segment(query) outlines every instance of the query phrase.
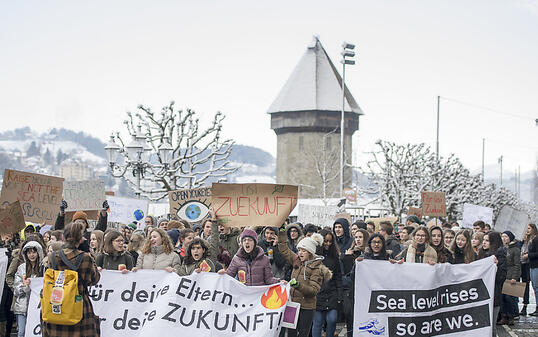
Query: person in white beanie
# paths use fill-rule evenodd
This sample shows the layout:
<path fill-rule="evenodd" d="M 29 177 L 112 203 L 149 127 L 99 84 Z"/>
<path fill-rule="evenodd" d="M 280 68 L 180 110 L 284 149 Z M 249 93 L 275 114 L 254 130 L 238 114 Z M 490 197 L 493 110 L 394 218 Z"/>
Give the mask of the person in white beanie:
<path fill-rule="evenodd" d="M 316 307 L 316 297 L 320 289 L 324 282 L 329 281 L 332 277 L 332 272 L 322 263 L 323 257 L 316 255 L 317 248 L 323 244 L 323 237 L 316 233 L 310 237 L 306 237 L 300 240 L 297 246 L 298 253 L 296 254 L 290 250 L 288 245 L 285 226 L 281 226 L 279 233 L 278 244 L 278 248 L 283 257 L 293 266 L 290 283 L 291 289 L 290 293 L 291 297 L 291 301 L 300 303 L 301 305 L 296 329 L 288 329 L 288 337 L 305 336 L 309 336 L 314 314 Z"/>

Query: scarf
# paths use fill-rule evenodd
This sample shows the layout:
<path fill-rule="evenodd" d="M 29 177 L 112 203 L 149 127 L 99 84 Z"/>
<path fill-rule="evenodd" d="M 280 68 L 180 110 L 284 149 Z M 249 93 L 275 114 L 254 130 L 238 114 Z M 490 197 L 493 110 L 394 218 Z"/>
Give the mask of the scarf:
<path fill-rule="evenodd" d="M 434 248 L 433 249 L 430 245 L 426 244 L 425 247 L 425 251 L 424 251 L 422 263 L 428 263 L 428 261 L 438 262 L 437 261 L 437 254 Z M 416 249 L 413 245 L 409 245 L 406 256 L 406 260 L 404 261 L 408 262 L 415 263 Z"/>

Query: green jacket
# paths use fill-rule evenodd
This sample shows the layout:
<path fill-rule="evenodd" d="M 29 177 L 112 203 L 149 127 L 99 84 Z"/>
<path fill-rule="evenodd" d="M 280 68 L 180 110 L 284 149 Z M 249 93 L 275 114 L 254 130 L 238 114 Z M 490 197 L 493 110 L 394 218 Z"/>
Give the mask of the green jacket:
<path fill-rule="evenodd" d="M 506 264 L 507 271 L 506 280 L 510 280 L 512 279 L 519 280 L 521 274 L 521 270 L 520 257 L 521 253 L 515 241 L 508 243 L 507 251 Z"/>

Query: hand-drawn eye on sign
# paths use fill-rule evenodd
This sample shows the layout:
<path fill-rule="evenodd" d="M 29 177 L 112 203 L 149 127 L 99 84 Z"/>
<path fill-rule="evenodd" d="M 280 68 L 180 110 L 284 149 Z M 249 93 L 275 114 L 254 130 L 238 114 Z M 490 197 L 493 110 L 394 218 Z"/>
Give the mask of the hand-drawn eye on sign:
<path fill-rule="evenodd" d="M 177 214 L 178 217 L 189 222 L 198 222 L 204 219 L 208 215 L 211 204 L 211 187 L 206 187 L 202 188 L 183 190 L 169 191 L 170 213 L 173 214 Z"/>
<path fill-rule="evenodd" d="M 178 209 L 176 214 L 182 219 L 191 222 L 196 222 L 201 220 L 206 217 L 209 212 L 209 207 L 205 205 L 205 201 L 200 201 L 192 200 L 185 203 Z"/>

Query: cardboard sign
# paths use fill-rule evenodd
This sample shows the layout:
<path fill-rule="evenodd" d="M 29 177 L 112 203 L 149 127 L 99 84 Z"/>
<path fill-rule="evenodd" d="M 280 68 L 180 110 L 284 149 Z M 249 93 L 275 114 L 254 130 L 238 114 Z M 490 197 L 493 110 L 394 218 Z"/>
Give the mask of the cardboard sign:
<path fill-rule="evenodd" d="M 65 181 L 63 188 L 63 197 L 68 205 L 67 211 L 76 211 L 80 210 L 84 211 L 89 210 L 100 210 L 105 199 L 105 182 L 102 180 L 93 180 L 89 181 Z"/>
<path fill-rule="evenodd" d="M 285 220 L 297 204 L 298 187 L 290 185 L 264 184 L 234 184 L 212 183 L 212 206 L 218 219 L 226 226 L 234 227 L 251 226 L 272 226 L 279 227 Z"/>
<path fill-rule="evenodd" d="M 24 229 L 25 225 L 24 217 L 22 209 L 19 200 L 6 206 L 0 209 L 0 234 L 7 234 L 16 233 Z"/>
<path fill-rule="evenodd" d="M 0 198 L 0 204 L 3 205 L 19 200 L 22 208 L 25 220 L 28 221 L 41 224 L 49 224 L 53 225 L 59 210 L 59 206 L 61 202 L 64 178 L 43 175 L 6 169 L 4 172 L 4 176 Z"/>
<path fill-rule="evenodd" d="M 351 214 L 350 214 L 346 212 L 342 213 L 339 213 L 335 214 L 334 219 L 335 220 L 339 218 L 343 218 L 347 219 L 350 226 L 352 225 L 352 221 Z"/>
<path fill-rule="evenodd" d="M 418 217 L 419 219 L 419 221 L 422 217 L 422 208 L 410 207 L 409 208 L 407 216 L 414 215 Z"/>
<path fill-rule="evenodd" d="M 490 225 L 493 223 L 493 208 L 486 207 L 465 203 L 463 206 L 463 215 L 462 228 L 472 228 L 475 221 L 481 220 Z"/>
<path fill-rule="evenodd" d="M 106 197 L 110 207 L 110 212 L 108 216 L 108 221 L 113 222 L 119 222 L 123 224 L 128 224 L 136 220 L 135 216 L 135 212 L 141 212 L 142 216 L 143 217 L 147 215 L 148 201 L 146 200 L 118 197 L 108 196 L 110 197 Z M 138 229 L 142 229 L 145 225 L 143 219 L 140 220 L 142 221 L 138 221 L 139 226 Z"/>
<path fill-rule="evenodd" d="M 526 283 L 522 282 L 516 282 L 512 285 L 509 280 L 505 280 L 503 284 L 502 293 L 508 295 L 518 297 L 524 297 L 525 290 L 526 286 Z"/>
<path fill-rule="evenodd" d="M 335 216 L 338 212 L 338 207 L 334 205 L 327 206 L 311 205 L 298 204 L 298 214 L 297 221 L 305 225 L 311 223 L 317 226 L 325 227 L 326 226 L 332 226 L 335 220 Z"/>
<path fill-rule="evenodd" d="M 170 213 L 175 214 L 181 219 L 191 222 L 197 222 L 202 220 L 208 215 L 211 204 L 211 197 L 212 191 L 211 187 L 205 187 L 201 188 L 171 191 L 169 193 Z"/>
<path fill-rule="evenodd" d="M 523 235 L 529 223 L 529 216 L 525 212 L 519 211 L 513 208 L 508 206 L 504 206 L 501 210 L 495 222 L 494 230 L 501 232 L 503 232 L 508 230 L 512 232 L 516 238 L 521 239 L 523 238 Z"/>
<path fill-rule="evenodd" d="M 437 217 L 446 216 L 446 201 L 444 192 L 421 192 L 422 199 L 422 205 L 421 207 L 423 212 L 422 215 L 425 216 L 433 216 Z"/>

